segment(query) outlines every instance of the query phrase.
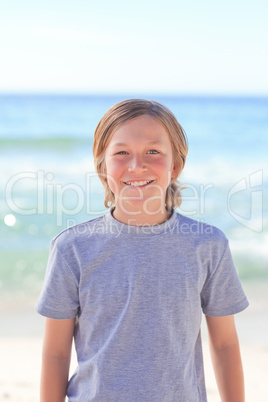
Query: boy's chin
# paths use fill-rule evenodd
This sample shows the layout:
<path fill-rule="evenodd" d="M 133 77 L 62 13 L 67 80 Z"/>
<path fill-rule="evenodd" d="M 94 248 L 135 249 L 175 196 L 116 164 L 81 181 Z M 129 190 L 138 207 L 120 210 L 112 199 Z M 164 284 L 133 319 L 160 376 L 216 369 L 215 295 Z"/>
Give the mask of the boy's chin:
<path fill-rule="evenodd" d="M 154 214 L 157 215 L 162 212 L 163 214 L 166 210 L 165 205 L 165 201 L 160 202 L 158 199 L 158 201 L 154 200 L 146 199 L 132 199 L 127 199 L 121 200 L 118 202 L 116 202 L 116 206 L 117 210 L 120 210 L 122 214 L 128 215 L 132 215 L 133 213 L 133 216 L 142 215 L 149 214 L 147 215 L 153 216 Z"/>

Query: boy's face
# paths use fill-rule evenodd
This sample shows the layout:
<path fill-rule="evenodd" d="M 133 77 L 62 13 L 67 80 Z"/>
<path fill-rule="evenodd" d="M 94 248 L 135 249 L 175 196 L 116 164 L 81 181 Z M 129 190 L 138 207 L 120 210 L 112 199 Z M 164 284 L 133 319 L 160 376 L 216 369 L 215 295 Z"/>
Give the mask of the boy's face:
<path fill-rule="evenodd" d="M 165 208 L 166 189 L 170 183 L 170 179 L 176 175 L 178 169 L 174 166 L 172 147 L 168 134 L 162 125 L 149 116 L 145 115 L 130 121 L 126 123 L 117 129 L 112 136 L 105 153 L 106 171 L 108 184 L 115 197 L 115 203 L 117 208 L 123 209 L 126 214 L 148 212 L 149 214 L 158 213 L 159 208 Z"/>

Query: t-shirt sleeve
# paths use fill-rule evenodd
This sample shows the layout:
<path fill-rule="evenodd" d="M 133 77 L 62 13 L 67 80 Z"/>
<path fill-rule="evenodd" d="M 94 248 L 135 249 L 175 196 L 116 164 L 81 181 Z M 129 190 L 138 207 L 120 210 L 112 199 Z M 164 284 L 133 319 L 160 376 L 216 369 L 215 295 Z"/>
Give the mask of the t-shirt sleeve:
<path fill-rule="evenodd" d="M 206 280 L 201 293 L 201 303 L 204 314 L 211 316 L 226 316 L 235 314 L 245 309 L 249 304 L 244 292 L 235 267 L 233 261 L 228 242 L 222 256 L 217 265 L 209 274 Z"/>
<path fill-rule="evenodd" d="M 40 314 L 46 317 L 56 319 L 66 319 L 75 318 L 79 311 L 79 304 L 78 281 L 64 257 L 58 248 L 55 240 L 52 240 L 50 250 L 46 273 L 42 289 L 39 297 L 35 306 L 35 310 Z"/>

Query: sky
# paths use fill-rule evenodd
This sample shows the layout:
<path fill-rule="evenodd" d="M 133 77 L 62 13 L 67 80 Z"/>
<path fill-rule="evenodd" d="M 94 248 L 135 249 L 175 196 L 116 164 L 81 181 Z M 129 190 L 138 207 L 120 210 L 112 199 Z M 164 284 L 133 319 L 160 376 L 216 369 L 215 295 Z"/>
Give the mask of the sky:
<path fill-rule="evenodd" d="M 268 95 L 268 59 L 267 55 L 268 33 L 268 0 L 227 0 L 223 1 L 211 0 L 131 0 L 0 0 L 0 93 L 14 92 L 112 94 L 116 93 L 199 94 L 262 95 Z"/>

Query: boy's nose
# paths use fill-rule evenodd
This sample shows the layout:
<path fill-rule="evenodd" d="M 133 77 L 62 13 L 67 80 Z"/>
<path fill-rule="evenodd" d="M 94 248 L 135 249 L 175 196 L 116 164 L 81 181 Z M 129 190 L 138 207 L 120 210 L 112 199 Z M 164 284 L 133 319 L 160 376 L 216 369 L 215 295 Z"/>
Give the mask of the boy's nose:
<path fill-rule="evenodd" d="M 131 160 L 128 170 L 130 172 L 138 172 L 147 170 L 147 167 L 142 157 L 138 155 L 134 155 L 132 159 Z"/>

